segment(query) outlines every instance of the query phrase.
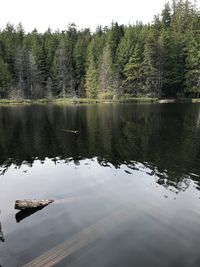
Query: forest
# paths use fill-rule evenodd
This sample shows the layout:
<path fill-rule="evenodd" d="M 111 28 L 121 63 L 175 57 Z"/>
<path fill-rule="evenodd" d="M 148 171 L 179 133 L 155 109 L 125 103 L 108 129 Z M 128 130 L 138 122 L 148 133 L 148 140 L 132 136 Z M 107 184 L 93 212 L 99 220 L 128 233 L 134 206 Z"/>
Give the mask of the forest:
<path fill-rule="evenodd" d="M 65 31 L 58 30 L 53 32 L 49 27 L 45 33 L 39 33 L 36 28 L 32 32 L 26 33 L 22 24 L 15 26 L 9 23 L 0 32 L 0 99 L 38 99 L 45 98 L 49 99 L 71 97 L 79 97 L 112 99 L 124 96 L 163 98 L 161 97 L 200 97 L 200 13 L 196 4 L 186 0 L 174 1 L 166 3 L 160 14 L 155 16 L 152 23 L 146 24 L 139 22 L 132 25 L 120 25 L 115 21 L 108 27 L 98 26 L 93 33 L 89 28 L 78 30 L 75 24 L 70 24 Z"/>

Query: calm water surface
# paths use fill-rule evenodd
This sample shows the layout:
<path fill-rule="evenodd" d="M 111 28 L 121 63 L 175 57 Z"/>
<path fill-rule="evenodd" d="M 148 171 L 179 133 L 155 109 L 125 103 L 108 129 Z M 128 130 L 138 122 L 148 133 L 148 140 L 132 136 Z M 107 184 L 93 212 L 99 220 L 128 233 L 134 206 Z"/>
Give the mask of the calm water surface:
<path fill-rule="evenodd" d="M 103 105 L 61 106 L 48 105 L 44 106 L 26 106 L 0 107 L 0 231 L 0 265 L 4 267 L 33 266 L 107 267 L 160 267 L 164 266 L 199 267 L 200 263 L 200 104 L 105 104 Z M 14 209 L 15 199 L 34 199 L 55 199 L 54 203 L 32 214 L 20 213 Z M 80 130 L 79 135 L 63 131 L 63 129 Z"/>

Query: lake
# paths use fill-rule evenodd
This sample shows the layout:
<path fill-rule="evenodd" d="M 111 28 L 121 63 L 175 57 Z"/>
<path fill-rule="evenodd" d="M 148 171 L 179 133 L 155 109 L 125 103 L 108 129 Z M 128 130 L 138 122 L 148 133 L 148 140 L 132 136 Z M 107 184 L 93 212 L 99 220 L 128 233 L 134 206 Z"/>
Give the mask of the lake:
<path fill-rule="evenodd" d="M 111 267 L 156 267 L 179 266 L 200 267 L 200 108 L 200 104 L 93 104 L 72 106 L 44 105 L 0 106 L 0 113 L 0 229 L 0 263 L 1 267 L 32 266 Z M 21 212 L 14 209 L 14 204 L 16 199 L 55 199 L 54 203 L 36 212 Z M 79 130 L 78 134 L 63 130 Z"/>

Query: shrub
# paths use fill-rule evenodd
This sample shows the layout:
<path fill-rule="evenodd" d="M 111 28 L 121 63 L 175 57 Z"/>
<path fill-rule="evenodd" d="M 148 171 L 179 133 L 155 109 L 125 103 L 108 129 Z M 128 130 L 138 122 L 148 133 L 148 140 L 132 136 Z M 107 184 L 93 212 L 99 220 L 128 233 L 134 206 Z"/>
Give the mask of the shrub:
<path fill-rule="evenodd" d="M 113 99 L 114 93 L 112 92 L 102 92 L 104 93 L 99 93 L 98 96 L 99 99 L 110 99 L 108 100 Z"/>

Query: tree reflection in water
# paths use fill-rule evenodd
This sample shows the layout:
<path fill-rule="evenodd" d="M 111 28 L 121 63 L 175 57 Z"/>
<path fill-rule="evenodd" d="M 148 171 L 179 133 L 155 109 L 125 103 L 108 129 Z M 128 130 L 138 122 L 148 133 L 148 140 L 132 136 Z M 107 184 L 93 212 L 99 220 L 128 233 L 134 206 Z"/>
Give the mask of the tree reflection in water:
<path fill-rule="evenodd" d="M 1 242 L 5 242 L 4 234 L 3 233 L 1 221 L 0 222 L 0 240 Z M 0 212 L 1 214 L 1 210 Z"/>
<path fill-rule="evenodd" d="M 31 167 L 36 159 L 44 162 L 46 158 L 52 159 L 55 163 L 62 159 L 68 162 L 72 161 L 78 166 L 80 160 L 97 158 L 98 163 L 103 167 L 113 166 L 116 169 L 125 164 L 131 173 L 131 170 L 144 171 L 155 178 L 158 184 L 168 188 L 175 188 L 176 192 L 186 190 L 192 179 L 199 187 L 200 173 L 200 147 L 199 110 L 199 105 L 185 104 L 177 105 L 179 104 L 160 105 L 152 104 L 118 104 L 109 104 L 111 105 L 61 106 L 36 106 L 0 107 L 0 174 L 3 175 L 9 169 L 12 164 L 18 168 L 23 165 Z M 67 134 L 60 130 L 64 128 L 69 129 L 76 129 L 80 131 L 80 135 Z"/>

